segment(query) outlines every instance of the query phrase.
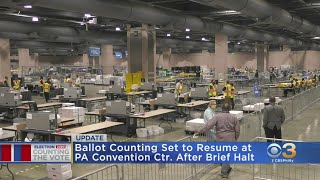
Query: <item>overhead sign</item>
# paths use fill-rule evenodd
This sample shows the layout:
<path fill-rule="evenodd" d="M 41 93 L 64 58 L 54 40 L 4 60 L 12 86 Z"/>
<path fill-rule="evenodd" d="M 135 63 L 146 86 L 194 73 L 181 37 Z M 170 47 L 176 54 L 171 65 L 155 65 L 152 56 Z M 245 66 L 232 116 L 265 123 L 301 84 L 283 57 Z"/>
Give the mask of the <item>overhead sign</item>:
<path fill-rule="evenodd" d="M 101 49 L 97 47 L 90 47 L 89 50 L 89 56 L 100 56 L 101 52 Z"/>

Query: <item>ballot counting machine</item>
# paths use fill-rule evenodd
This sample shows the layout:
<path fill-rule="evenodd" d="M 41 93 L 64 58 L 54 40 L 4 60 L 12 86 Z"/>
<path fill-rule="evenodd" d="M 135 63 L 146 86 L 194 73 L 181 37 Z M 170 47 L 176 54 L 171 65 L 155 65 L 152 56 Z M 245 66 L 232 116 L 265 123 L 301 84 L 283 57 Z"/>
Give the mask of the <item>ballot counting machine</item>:
<path fill-rule="evenodd" d="M 10 92 L 10 87 L 0 87 L 0 93 L 6 93 Z"/>
<path fill-rule="evenodd" d="M 77 99 L 81 98 L 82 92 L 82 91 L 81 87 L 65 87 L 64 90 L 64 99 Z"/>
<path fill-rule="evenodd" d="M 155 83 L 147 82 L 143 82 L 145 83 L 141 83 L 141 87 L 140 88 L 141 90 L 152 91 L 157 89 L 157 87 L 153 84 Z"/>
<path fill-rule="evenodd" d="M 177 103 L 176 100 L 176 95 L 172 93 L 161 93 L 163 94 L 158 94 L 157 97 L 155 104 L 155 105 L 160 106 L 173 106 L 175 107 Z"/>
<path fill-rule="evenodd" d="M 8 92 L 1 92 L 0 95 L 0 106 L 10 107 L 14 107 L 18 106 L 22 104 L 21 97 L 21 93 L 16 91 L 10 91 Z"/>
<path fill-rule="evenodd" d="M 106 112 L 105 116 L 108 118 L 112 118 L 112 119 L 117 121 L 118 122 L 122 122 L 125 124 L 123 125 L 117 126 L 112 128 L 112 132 L 115 133 L 124 133 L 128 136 L 134 135 L 137 127 L 137 123 L 136 119 L 131 119 L 130 116 L 131 113 L 134 112 L 134 104 L 133 106 L 130 102 L 121 100 L 117 100 L 115 101 L 107 101 L 106 104 Z M 133 121 L 133 122 L 130 121 L 134 120 Z"/>
<path fill-rule="evenodd" d="M 108 93 L 113 94 L 122 94 L 123 93 L 123 89 L 122 89 L 121 85 L 114 84 L 116 85 L 112 85 L 108 87 Z"/>
<path fill-rule="evenodd" d="M 207 87 L 194 87 L 196 88 L 191 88 L 191 92 L 190 97 L 193 99 L 208 99 L 208 91 Z"/>
<path fill-rule="evenodd" d="M 112 114 L 127 115 L 131 113 L 132 111 L 132 106 L 133 106 L 130 102 L 121 100 L 117 100 L 115 101 L 107 101 L 106 104 L 107 108 L 106 106 L 106 113 L 108 114 Z"/>
<path fill-rule="evenodd" d="M 58 120 L 56 120 L 55 114 L 49 111 L 44 112 L 38 111 L 36 112 L 28 112 L 26 116 L 26 120 L 27 126 L 28 129 L 45 130 L 53 130 L 57 128 L 59 123 Z"/>

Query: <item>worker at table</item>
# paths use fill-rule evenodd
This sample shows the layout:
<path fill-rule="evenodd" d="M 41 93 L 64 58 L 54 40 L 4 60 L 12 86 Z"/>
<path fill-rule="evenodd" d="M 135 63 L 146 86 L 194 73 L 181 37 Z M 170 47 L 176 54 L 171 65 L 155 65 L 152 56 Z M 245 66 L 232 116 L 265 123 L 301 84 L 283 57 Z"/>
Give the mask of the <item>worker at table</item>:
<path fill-rule="evenodd" d="M 9 87 L 9 83 L 8 78 L 6 75 L 5 78 L 4 82 L 3 82 L 5 87 Z"/>
<path fill-rule="evenodd" d="M 222 90 L 224 91 L 225 103 L 229 104 L 230 106 L 230 101 L 232 89 L 232 86 L 231 86 L 229 81 L 227 81 L 224 88 Z"/>
<path fill-rule="evenodd" d="M 43 90 L 46 103 L 47 102 L 49 101 L 50 95 L 49 97 L 50 93 L 51 86 L 50 81 L 51 81 L 49 77 L 48 79 L 43 85 Z"/>
<path fill-rule="evenodd" d="M 216 97 L 217 95 L 217 85 L 216 85 L 214 80 L 213 79 L 209 85 L 209 88 L 208 93 L 209 97 Z"/>
<path fill-rule="evenodd" d="M 304 91 L 306 87 L 306 81 L 303 77 L 300 84 L 302 91 Z"/>
<path fill-rule="evenodd" d="M 76 76 L 75 86 L 77 87 L 80 87 L 81 85 L 81 80 L 79 76 L 77 75 Z"/>
<path fill-rule="evenodd" d="M 21 86 L 21 80 L 20 80 L 16 77 L 13 81 L 13 89 L 16 90 L 20 90 Z"/>
<path fill-rule="evenodd" d="M 175 92 L 176 95 L 178 101 L 179 100 L 179 96 L 182 92 L 183 88 L 183 82 L 184 81 L 180 80 L 176 83 Z"/>
<path fill-rule="evenodd" d="M 310 77 L 307 81 L 307 88 L 310 89 L 311 89 L 312 85 L 312 79 Z"/>
<path fill-rule="evenodd" d="M 236 92 L 233 82 L 230 83 L 231 89 L 231 93 L 230 97 L 231 109 L 233 110 L 235 106 L 235 104 L 234 100 Z"/>
<path fill-rule="evenodd" d="M 298 79 L 295 79 L 295 84 L 294 88 L 296 93 L 300 93 L 300 83 Z"/>
<path fill-rule="evenodd" d="M 72 84 L 72 80 L 70 75 L 68 75 L 67 77 L 66 75 L 65 83 L 67 83 Z"/>

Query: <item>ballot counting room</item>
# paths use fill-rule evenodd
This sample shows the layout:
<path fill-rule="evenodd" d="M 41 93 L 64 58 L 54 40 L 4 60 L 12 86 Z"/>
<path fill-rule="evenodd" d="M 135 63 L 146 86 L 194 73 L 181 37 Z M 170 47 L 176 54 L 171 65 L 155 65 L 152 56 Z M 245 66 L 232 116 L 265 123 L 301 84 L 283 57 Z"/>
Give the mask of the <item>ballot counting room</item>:
<path fill-rule="evenodd" d="M 320 180 L 320 167 L 316 160 L 302 164 L 291 158 L 304 152 L 316 158 L 320 145 L 312 151 L 294 150 L 292 143 L 317 142 L 320 136 L 320 89 L 319 85 L 320 71 L 320 1 L 312 0 L 210 0 L 7 0 L 0 0 L 0 179 L 31 180 L 43 180 L 47 179 L 66 180 L 215 180 L 223 179 L 240 180 L 258 179 L 263 180 Z M 252 163 L 263 156 L 250 153 L 234 155 L 233 159 L 247 163 L 222 162 L 230 158 L 230 154 L 225 156 L 215 152 L 238 151 L 219 144 L 224 143 L 273 143 L 273 147 L 268 152 L 274 163 Z M 190 145 L 190 149 L 175 159 L 171 157 L 179 152 L 176 145 Z M 279 159 L 278 149 L 282 150 L 284 159 Z M 203 157 L 194 154 L 212 152 Z M 157 146 L 167 153 L 158 153 Z M 250 151 L 251 145 L 247 145 L 244 151 Z M 88 152 L 77 155 L 74 151 Z M 286 143 L 280 147 L 277 142 Z M 288 142 L 292 148 L 288 150 Z"/>

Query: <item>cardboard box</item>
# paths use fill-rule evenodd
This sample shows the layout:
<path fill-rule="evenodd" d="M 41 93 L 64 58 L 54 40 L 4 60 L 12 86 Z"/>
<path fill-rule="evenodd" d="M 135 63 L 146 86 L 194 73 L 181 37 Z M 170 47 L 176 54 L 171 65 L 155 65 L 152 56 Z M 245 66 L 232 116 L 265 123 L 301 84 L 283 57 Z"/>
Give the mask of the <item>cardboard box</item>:
<path fill-rule="evenodd" d="M 230 111 L 228 112 L 239 120 L 242 118 L 243 118 L 243 111 Z"/>
<path fill-rule="evenodd" d="M 193 120 L 186 121 L 186 126 L 185 130 L 192 132 L 193 132 L 202 128 L 206 126 L 205 125 L 204 119 L 197 118 L 195 119 L 191 119 Z"/>
<path fill-rule="evenodd" d="M 57 173 L 50 171 L 48 171 L 48 177 L 52 179 L 61 180 L 67 180 L 72 178 L 72 170 L 62 173 Z"/>
<path fill-rule="evenodd" d="M 57 173 L 59 174 L 67 172 L 72 170 L 71 168 L 71 164 L 47 164 L 47 171 L 50 172 Z"/>

